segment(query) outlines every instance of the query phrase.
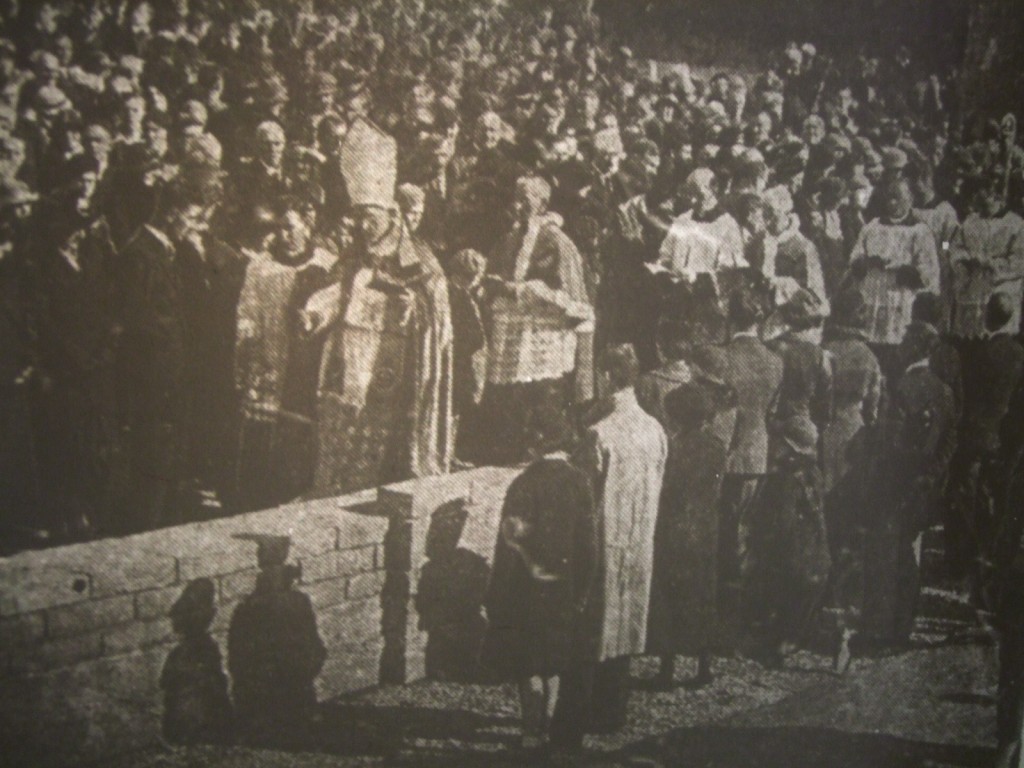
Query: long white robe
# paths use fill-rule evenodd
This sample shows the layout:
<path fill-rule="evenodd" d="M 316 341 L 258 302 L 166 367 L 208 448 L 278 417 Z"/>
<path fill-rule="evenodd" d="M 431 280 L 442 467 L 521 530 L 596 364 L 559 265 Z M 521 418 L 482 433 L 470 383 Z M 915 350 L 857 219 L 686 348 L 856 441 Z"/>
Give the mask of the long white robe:
<path fill-rule="evenodd" d="M 592 618 L 596 647 L 587 650 L 599 661 L 645 652 L 653 563 L 654 532 L 668 448 L 666 435 L 657 420 L 645 412 L 638 403 L 633 388 L 615 394 L 613 412 L 589 430 L 588 439 L 578 461 L 593 480 L 597 504 L 601 546 L 598 583 L 588 615 Z"/>

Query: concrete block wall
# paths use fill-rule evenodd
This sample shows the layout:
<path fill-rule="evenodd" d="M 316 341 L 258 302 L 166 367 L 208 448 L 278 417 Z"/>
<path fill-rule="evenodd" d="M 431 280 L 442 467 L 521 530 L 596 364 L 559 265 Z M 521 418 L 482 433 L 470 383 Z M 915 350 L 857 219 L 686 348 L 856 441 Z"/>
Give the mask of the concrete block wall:
<path fill-rule="evenodd" d="M 504 492 L 515 471 L 485 468 L 438 478 L 428 478 L 339 498 L 297 503 L 266 511 L 131 536 L 0 558 L 0 743 L 19 747 L 3 756 L 0 765 L 78 765 L 107 755 L 149 746 L 159 739 L 162 703 L 159 680 L 164 660 L 176 641 L 166 614 L 189 580 L 205 575 L 216 582 L 217 614 L 211 631 L 223 650 L 233 609 L 252 588 L 257 573 L 254 544 L 234 538 L 243 533 L 285 534 L 292 540 L 290 559 L 302 568 L 300 588 L 311 597 L 329 656 L 316 685 L 321 700 L 384 683 L 403 683 L 422 677 L 424 638 L 413 606 L 430 517 L 444 504 L 462 504 L 469 513 L 464 543 L 490 558 Z"/>

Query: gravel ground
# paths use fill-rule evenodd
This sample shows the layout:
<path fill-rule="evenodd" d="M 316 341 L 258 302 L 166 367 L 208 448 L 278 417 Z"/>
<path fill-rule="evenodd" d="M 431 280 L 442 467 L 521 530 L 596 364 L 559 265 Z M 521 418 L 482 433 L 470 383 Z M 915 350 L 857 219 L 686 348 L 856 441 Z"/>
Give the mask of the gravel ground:
<path fill-rule="evenodd" d="M 650 691 L 643 682 L 656 671 L 654 659 L 636 659 L 632 670 L 636 687 L 627 728 L 613 736 L 589 737 L 581 764 L 603 766 L 681 766 L 705 768 L 977 768 L 991 764 L 994 740 L 995 650 L 971 630 L 970 612 L 953 594 L 933 589 L 925 595 L 926 614 L 919 622 L 914 648 L 896 656 L 855 660 L 844 678 L 832 675 L 829 658 L 804 651 L 789 659 L 784 670 L 768 671 L 752 660 L 718 659 L 714 684 L 695 692 L 682 687 L 667 693 Z M 389 766 L 535 765 L 539 759 L 518 750 L 517 705 L 512 687 L 427 682 L 401 687 L 389 687 L 323 704 L 318 751 L 295 753 L 241 749 L 176 749 L 131 756 L 114 768 L 258 767 Z M 693 672 L 683 663 L 678 673 L 682 679 Z"/>

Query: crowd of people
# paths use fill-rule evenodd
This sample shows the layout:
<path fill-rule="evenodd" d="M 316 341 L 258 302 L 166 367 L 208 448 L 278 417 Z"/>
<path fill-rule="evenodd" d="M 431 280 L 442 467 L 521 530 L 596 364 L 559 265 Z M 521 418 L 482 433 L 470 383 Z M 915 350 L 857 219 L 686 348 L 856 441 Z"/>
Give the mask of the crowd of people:
<path fill-rule="evenodd" d="M 836 621 L 840 667 L 853 634 L 881 647 L 906 643 L 914 626 L 923 530 L 943 523 L 947 573 L 986 611 L 1017 553 L 1020 522 L 1009 513 L 1021 444 L 1021 307 L 1024 296 L 1024 161 L 1015 119 L 960 114 L 950 78 L 921 70 L 906 50 L 829 58 L 809 44 L 789 44 L 754 77 L 642 61 L 586 11 L 499 2 L 394 3 L 41 0 L 0 9 L 0 385 L 5 406 L 0 446 L 4 537 L 33 545 L 145 530 L 204 515 L 264 508 L 302 497 L 333 495 L 471 464 L 531 464 L 509 493 L 488 603 L 492 629 L 485 647 L 520 683 L 533 737 L 541 733 L 562 679 L 560 738 L 573 740 L 588 695 L 609 704 L 606 726 L 623 717 L 622 658 L 649 651 L 663 656 L 661 681 L 671 681 L 676 654 L 699 655 L 702 680 L 739 625 L 756 635 L 764 662 L 779 665 L 826 614 Z M 598 668 L 567 667 L 581 623 L 591 627 Z"/>

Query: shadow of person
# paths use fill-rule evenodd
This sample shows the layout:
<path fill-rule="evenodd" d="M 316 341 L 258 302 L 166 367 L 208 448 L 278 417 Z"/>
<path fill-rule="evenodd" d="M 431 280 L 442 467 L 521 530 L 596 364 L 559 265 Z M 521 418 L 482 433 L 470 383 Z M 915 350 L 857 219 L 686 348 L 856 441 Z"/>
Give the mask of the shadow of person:
<path fill-rule="evenodd" d="M 169 615 L 180 642 L 167 656 L 160 679 L 164 700 L 162 727 L 164 738 L 173 743 L 185 745 L 227 743 L 232 738 L 232 707 L 228 694 L 227 679 L 223 669 L 220 650 L 208 631 L 216 612 L 214 604 L 214 583 L 206 577 L 190 581 L 170 610 Z"/>
<path fill-rule="evenodd" d="M 480 680 L 479 652 L 486 626 L 482 606 L 490 571 L 484 557 L 458 546 L 469 514 L 460 500 L 438 508 L 432 516 L 426 539 L 425 550 L 428 561 L 422 568 L 415 603 L 419 618 L 419 628 L 429 634 L 424 656 L 427 679 L 463 682 Z"/>
<path fill-rule="evenodd" d="M 309 596 L 294 588 L 299 569 L 286 563 L 290 541 L 287 537 L 243 534 L 236 537 L 256 542 L 259 571 L 253 592 L 242 600 L 232 616 L 228 633 L 228 661 L 239 737 L 250 745 L 294 749 L 307 746 L 317 728 L 319 717 L 314 683 L 326 658 L 326 649 L 318 632 L 315 614 Z"/>
<path fill-rule="evenodd" d="M 395 758 L 410 749 L 416 748 L 415 765 L 427 756 L 414 746 L 425 741 L 459 745 L 461 756 L 447 765 L 462 765 L 463 758 L 478 750 L 487 752 L 499 748 L 507 751 L 518 744 L 515 719 L 497 715 L 490 715 L 450 706 L 431 707 L 402 704 L 398 706 L 365 703 L 342 699 L 321 704 L 320 736 L 314 750 L 325 755 Z"/>

